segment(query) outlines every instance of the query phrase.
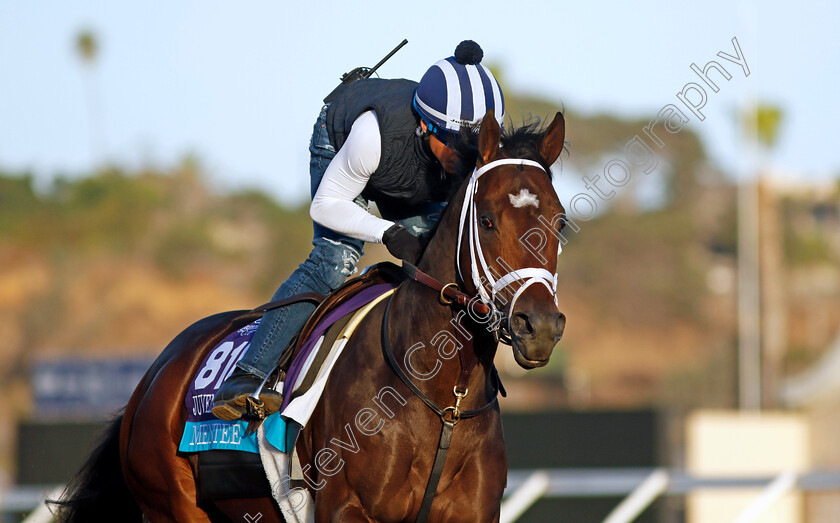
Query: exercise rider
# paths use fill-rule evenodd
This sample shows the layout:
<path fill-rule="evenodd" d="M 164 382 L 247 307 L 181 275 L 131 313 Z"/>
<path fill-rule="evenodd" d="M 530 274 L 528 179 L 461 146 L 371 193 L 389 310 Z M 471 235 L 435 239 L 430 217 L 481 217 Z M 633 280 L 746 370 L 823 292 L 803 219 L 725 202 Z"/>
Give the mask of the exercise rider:
<path fill-rule="evenodd" d="M 365 242 L 383 243 L 394 257 L 414 262 L 421 256 L 424 244 L 417 236 L 430 230 L 438 220 L 447 198 L 475 163 L 476 159 L 457 154 L 454 145 L 462 126 L 475 126 L 490 108 L 501 124 L 505 116 L 502 91 L 492 73 L 480 63 L 484 53 L 475 41 L 463 41 L 457 47 L 453 56 L 434 63 L 418 83 L 403 79 L 362 79 L 348 85 L 332 102 L 321 109 L 310 144 L 311 214 L 314 224 L 313 250 L 307 258 L 276 291 L 273 301 L 309 291 L 325 295 L 336 289 L 354 272 Z M 237 420 L 247 412 L 247 399 L 273 370 L 286 347 L 314 310 L 314 304 L 299 303 L 266 312 L 249 348 L 215 396 L 212 413 L 222 420 Z M 283 401 L 279 392 L 264 386 L 260 393 L 266 416 L 277 411 Z M 368 202 L 376 202 L 382 218 L 368 213 Z"/>

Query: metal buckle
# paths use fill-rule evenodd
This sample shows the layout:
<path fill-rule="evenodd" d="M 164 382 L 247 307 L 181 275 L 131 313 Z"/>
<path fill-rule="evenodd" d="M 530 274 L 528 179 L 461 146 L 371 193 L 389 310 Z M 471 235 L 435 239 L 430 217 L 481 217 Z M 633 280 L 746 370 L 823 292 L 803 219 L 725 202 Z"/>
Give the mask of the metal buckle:
<path fill-rule="evenodd" d="M 488 329 L 492 331 L 498 331 L 505 328 L 503 324 L 507 318 L 503 312 L 497 307 L 496 307 L 495 303 L 491 303 L 491 320 L 490 325 Z"/>
<path fill-rule="evenodd" d="M 250 416 L 256 418 L 254 419 L 262 420 L 266 418 L 264 403 L 259 398 L 255 398 L 252 396 L 247 396 L 247 411 Z"/>
<path fill-rule="evenodd" d="M 442 419 L 446 420 L 446 413 L 451 411 L 451 421 L 456 422 L 460 419 L 461 415 L 460 406 L 461 400 L 466 397 L 469 391 L 467 388 L 463 393 L 459 393 L 456 385 L 453 389 L 453 393 L 456 399 L 455 405 L 443 409 Z"/>
<path fill-rule="evenodd" d="M 444 293 L 447 288 L 452 287 L 456 290 L 460 291 L 459 287 L 456 283 L 452 282 L 444 285 L 441 289 L 439 297 L 440 302 L 445 305 L 449 305 L 453 303 L 453 300 L 445 297 Z"/>
<path fill-rule="evenodd" d="M 460 413 L 455 407 L 451 406 L 443 409 L 443 413 L 440 418 L 444 421 L 450 421 L 456 424 L 460 419 Z M 447 412 L 451 412 L 451 419 L 447 420 Z"/>

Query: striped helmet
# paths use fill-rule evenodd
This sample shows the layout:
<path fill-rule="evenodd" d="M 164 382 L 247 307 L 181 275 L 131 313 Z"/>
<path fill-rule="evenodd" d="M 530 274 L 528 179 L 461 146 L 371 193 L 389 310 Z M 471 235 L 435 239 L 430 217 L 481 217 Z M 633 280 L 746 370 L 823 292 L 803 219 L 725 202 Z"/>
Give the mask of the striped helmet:
<path fill-rule="evenodd" d="M 494 109 L 496 118 L 501 125 L 504 119 L 504 98 L 500 87 L 490 70 L 480 63 L 484 53 L 475 41 L 465 40 L 458 45 L 453 56 L 439 61 L 429 68 L 422 78 L 416 90 L 413 105 L 432 132 L 438 135 L 444 135 L 449 132 L 458 132 L 462 124 L 477 124 L 489 109 Z"/>

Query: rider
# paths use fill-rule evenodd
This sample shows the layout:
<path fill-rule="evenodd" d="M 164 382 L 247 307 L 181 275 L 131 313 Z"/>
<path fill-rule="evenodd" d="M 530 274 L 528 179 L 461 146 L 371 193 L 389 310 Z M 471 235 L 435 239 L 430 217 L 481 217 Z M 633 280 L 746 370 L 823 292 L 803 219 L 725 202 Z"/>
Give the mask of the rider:
<path fill-rule="evenodd" d="M 502 91 L 490 70 L 480 64 L 484 52 L 475 42 L 467 40 L 458 45 L 453 56 L 439 61 L 427 70 L 419 83 L 403 79 L 363 79 L 348 85 L 333 102 L 322 107 L 310 144 L 311 216 L 314 222 L 313 251 L 272 296 L 275 301 L 308 291 L 326 295 L 340 286 L 355 270 L 365 242 L 383 243 L 393 256 L 416 263 L 425 247 L 418 236 L 434 227 L 463 167 L 458 154 L 450 147 L 462 125 L 478 123 L 488 109 L 493 109 L 500 124 L 505 116 Z M 216 394 L 212 411 L 220 419 L 233 420 L 245 415 L 247 399 L 275 367 L 287 345 L 315 309 L 311 303 L 298 303 L 266 312 L 246 354 Z M 279 410 L 283 396 L 266 386 L 259 393 L 267 415 Z M 368 202 L 374 200 L 383 219 L 368 213 Z"/>

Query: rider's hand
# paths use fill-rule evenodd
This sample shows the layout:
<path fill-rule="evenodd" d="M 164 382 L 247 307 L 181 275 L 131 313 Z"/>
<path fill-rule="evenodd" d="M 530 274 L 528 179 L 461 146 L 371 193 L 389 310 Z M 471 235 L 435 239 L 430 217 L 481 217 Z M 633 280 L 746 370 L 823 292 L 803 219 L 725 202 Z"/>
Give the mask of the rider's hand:
<path fill-rule="evenodd" d="M 383 233 L 382 242 L 391 254 L 397 258 L 415 264 L 419 261 L 425 246 L 421 240 L 413 235 L 400 224 L 395 224 Z"/>

